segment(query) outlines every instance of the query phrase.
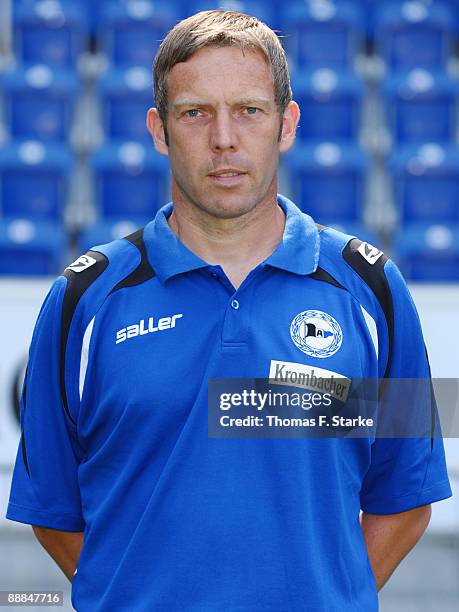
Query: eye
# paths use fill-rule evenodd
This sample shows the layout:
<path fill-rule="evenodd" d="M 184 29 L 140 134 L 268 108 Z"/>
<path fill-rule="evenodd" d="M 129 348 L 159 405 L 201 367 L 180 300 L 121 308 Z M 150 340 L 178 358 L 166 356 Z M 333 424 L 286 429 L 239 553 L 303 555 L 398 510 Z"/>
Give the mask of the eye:
<path fill-rule="evenodd" d="M 248 114 L 252 115 L 257 114 L 257 112 L 261 109 L 259 109 L 255 107 L 246 107 L 245 111 L 246 110 Z"/>
<path fill-rule="evenodd" d="M 200 116 L 198 114 L 200 111 L 197 109 L 190 109 L 186 111 L 185 112 L 184 114 L 186 117 L 193 118 Z"/>

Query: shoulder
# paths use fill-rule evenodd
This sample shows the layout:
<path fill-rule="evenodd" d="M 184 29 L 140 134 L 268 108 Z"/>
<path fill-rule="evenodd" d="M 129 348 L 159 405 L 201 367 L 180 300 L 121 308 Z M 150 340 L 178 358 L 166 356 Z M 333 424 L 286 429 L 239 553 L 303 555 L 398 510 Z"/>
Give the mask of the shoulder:
<path fill-rule="evenodd" d="M 327 269 L 332 269 L 345 285 L 349 285 L 357 291 L 366 291 L 368 288 L 381 304 L 389 299 L 389 294 L 408 294 L 406 282 L 396 263 L 378 247 L 354 235 L 348 234 L 316 223 L 320 238 L 320 248 L 319 265 Z"/>
<path fill-rule="evenodd" d="M 345 233 L 336 229 L 318 224 L 316 224 L 320 238 L 320 255 L 319 262 L 333 263 L 337 266 L 342 266 L 344 270 L 348 267 L 355 271 L 361 278 L 371 282 L 371 278 L 380 274 L 389 258 L 385 254 L 382 250 L 354 235 Z"/>
<path fill-rule="evenodd" d="M 377 300 L 385 312 L 389 309 L 390 294 L 392 290 L 400 282 L 405 283 L 395 263 L 379 248 L 353 235 L 344 233 L 332 228 L 318 225 L 320 240 L 320 252 L 318 265 L 334 276 L 340 283 L 352 293 L 358 296 L 371 295 Z"/>
<path fill-rule="evenodd" d="M 397 325 L 397 321 L 404 321 L 405 325 L 413 329 L 418 329 L 418 315 L 405 281 L 397 265 L 382 250 L 355 236 L 343 233 L 331 228 L 319 226 L 320 244 L 319 269 L 323 269 L 340 283 L 343 289 L 347 290 L 367 312 L 376 323 L 381 338 L 386 338 L 387 350 L 387 361 L 384 375 L 387 376 L 391 367 L 392 355 Z"/>
<path fill-rule="evenodd" d="M 56 280 L 50 293 L 59 293 L 60 311 L 54 311 L 54 316 L 59 320 L 61 349 L 62 354 L 74 345 L 79 349 L 84 334 L 93 319 L 108 297 L 119 289 L 144 282 L 156 275 L 149 264 L 143 238 L 143 228 L 130 235 L 103 245 L 95 246 L 67 267 Z"/>
<path fill-rule="evenodd" d="M 143 228 L 127 237 L 94 247 L 67 267 L 55 281 L 46 302 L 54 305 L 47 313 L 45 318 L 56 328 L 56 348 L 60 364 L 59 370 L 61 395 L 64 407 L 71 420 L 75 422 L 76 407 L 78 403 L 78 377 L 85 336 L 91 329 L 95 317 L 101 307 L 110 295 L 119 289 L 140 283 L 154 277 L 154 272 L 149 264 L 143 239 Z"/>
<path fill-rule="evenodd" d="M 92 248 L 67 267 L 62 274 L 67 280 L 67 292 L 74 294 L 83 293 L 94 284 L 100 284 L 112 288 L 135 270 L 146 256 L 145 247 L 143 241 L 143 228 L 130 235 Z"/>
<path fill-rule="evenodd" d="M 139 283 L 154 277 L 154 272 L 149 263 L 143 238 L 144 227 L 128 236 L 105 244 L 96 246 L 81 256 L 64 270 L 61 276 L 66 279 L 66 287 L 63 304 L 63 311 L 71 315 L 81 300 L 88 300 L 95 308 L 109 295 L 121 287 Z"/>

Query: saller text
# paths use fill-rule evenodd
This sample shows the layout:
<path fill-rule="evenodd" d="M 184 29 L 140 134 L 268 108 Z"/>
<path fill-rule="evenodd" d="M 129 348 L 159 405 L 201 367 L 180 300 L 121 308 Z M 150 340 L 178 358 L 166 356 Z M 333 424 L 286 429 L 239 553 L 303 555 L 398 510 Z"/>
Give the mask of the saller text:
<path fill-rule="evenodd" d="M 138 324 L 134 324 L 121 329 L 116 332 L 116 345 L 128 339 L 156 332 L 174 328 L 176 324 L 176 320 L 184 316 L 180 313 L 172 316 L 163 317 L 158 319 L 156 327 L 154 324 L 154 317 L 149 317 L 149 320 L 142 319 Z"/>

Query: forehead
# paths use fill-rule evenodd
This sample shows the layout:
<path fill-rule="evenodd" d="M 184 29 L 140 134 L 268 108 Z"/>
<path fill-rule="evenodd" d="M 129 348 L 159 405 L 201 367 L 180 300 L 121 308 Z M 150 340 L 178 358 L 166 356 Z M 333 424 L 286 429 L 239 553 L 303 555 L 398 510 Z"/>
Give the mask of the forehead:
<path fill-rule="evenodd" d="M 242 96 L 247 97 L 263 94 L 274 99 L 274 86 L 271 68 L 262 52 L 258 50 L 247 49 L 243 50 L 237 46 L 217 47 L 209 46 L 199 50 L 185 62 L 180 62 L 173 67 L 168 76 L 168 98 L 170 103 L 180 96 L 193 97 L 210 99 L 224 97 L 229 99 L 234 96 L 238 97 Z"/>

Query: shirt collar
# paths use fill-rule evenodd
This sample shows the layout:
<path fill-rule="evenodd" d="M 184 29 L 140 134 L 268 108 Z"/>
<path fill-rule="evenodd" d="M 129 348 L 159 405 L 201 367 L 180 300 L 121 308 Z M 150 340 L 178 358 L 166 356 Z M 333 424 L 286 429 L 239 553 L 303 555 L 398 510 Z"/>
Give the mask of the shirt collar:
<path fill-rule="evenodd" d="M 286 215 L 286 221 L 283 236 L 273 253 L 266 259 L 265 264 L 301 275 L 307 275 L 316 271 L 319 258 L 320 242 L 319 233 L 315 223 L 311 217 L 303 212 L 291 201 L 278 193 L 278 203 Z"/>
<path fill-rule="evenodd" d="M 283 236 L 275 250 L 264 262 L 267 265 L 302 275 L 310 274 L 316 270 L 319 256 L 319 235 L 315 224 L 311 217 L 301 212 L 295 204 L 282 195 L 278 195 L 278 202 L 286 215 L 286 221 Z M 210 265 L 192 252 L 178 239 L 169 226 L 167 220 L 173 209 L 173 203 L 170 202 L 158 210 L 154 219 L 145 227 L 144 236 L 149 261 L 153 268 L 159 280 L 163 283 L 169 278 L 175 275 L 197 269 L 206 267 Z"/>
<path fill-rule="evenodd" d="M 192 270 L 209 266 L 209 264 L 197 256 L 190 250 L 178 239 L 169 226 L 167 219 L 172 213 L 174 203 L 170 202 L 157 211 L 155 218 L 145 227 L 144 234 L 144 241 L 146 245 L 149 262 L 154 270 L 157 277 L 163 283 L 169 278 L 175 275 L 187 272 Z"/>

